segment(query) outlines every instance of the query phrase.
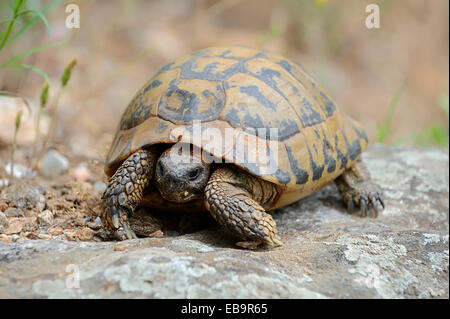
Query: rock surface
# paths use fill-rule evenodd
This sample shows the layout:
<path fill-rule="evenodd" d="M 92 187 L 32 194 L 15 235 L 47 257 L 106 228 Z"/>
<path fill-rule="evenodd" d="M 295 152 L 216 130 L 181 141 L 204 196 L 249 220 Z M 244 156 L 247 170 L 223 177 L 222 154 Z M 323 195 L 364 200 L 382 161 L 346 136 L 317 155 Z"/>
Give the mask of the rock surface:
<path fill-rule="evenodd" d="M 385 190 L 386 210 L 376 219 L 359 217 L 347 214 L 334 184 L 311 196 L 287 207 L 272 212 L 285 246 L 278 248 L 264 248 L 254 251 L 243 250 L 235 247 L 233 238 L 218 226 L 192 234 L 175 237 L 149 238 L 119 242 L 80 242 L 36 240 L 0 244 L 0 298 L 36 297 L 67 298 L 115 297 L 194 298 L 448 298 L 449 206 L 449 187 L 448 150 L 403 148 L 375 146 L 363 155 L 374 180 Z"/>

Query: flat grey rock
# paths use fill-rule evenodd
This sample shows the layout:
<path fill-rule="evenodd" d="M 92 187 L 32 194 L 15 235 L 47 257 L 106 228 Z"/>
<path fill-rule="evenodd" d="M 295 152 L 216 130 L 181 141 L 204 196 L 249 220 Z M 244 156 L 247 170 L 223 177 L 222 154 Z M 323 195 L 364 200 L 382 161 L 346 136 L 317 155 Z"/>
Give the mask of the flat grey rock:
<path fill-rule="evenodd" d="M 374 146 L 363 156 L 374 179 L 385 191 L 386 210 L 376 219 L 359 217 L 347 214 L 336 187 L 332 184 L 316 194 L 291 205 L 273 212 L 284 246 L 279 248 L 263 248 L 253 252 L 234 247 L 235 239 L 218 226 L 192 234 L 175 237 L 141 239 L 122 242 L 74 242 L 39 240 L 0 244 L 0 298 L 129 298 L 138 297 L 161 298 L 448 298 L 449 206 L 449 161 L 448 150 Z M 124 245 L 126 250 L 114 251 L 116 245 Z"/>

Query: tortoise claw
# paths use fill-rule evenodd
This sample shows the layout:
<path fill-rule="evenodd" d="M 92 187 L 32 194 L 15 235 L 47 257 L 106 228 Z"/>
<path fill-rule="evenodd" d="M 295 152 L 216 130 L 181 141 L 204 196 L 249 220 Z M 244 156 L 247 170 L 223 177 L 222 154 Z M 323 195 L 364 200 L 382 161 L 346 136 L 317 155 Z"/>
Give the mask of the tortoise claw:
<path fill-rule="evenodd" d="M 380 195 L 378 196 L 377 197 L 378 200 L 382 206 L 383 210 L 385 209 L 385 205 L 384 201 Z"/>
<path fill-rule="evenodd" d="M 347 209 L 351 214 L 353 206 L 359 211 L 359 216 L 364 217 L 368 216 L 377 217 L 380 212 L 386 207 L 382 198 L 383 194 L 381 188 L 371 180 L 370 175 L 367 168 L 361 160 L 357 160 L 351 167 L 342 173 L 335 181 L 338 188 L 347 206 Z"/>
<path fill-rule="evenodd" d="M 272 244 L 279 247 L 282 246 L 283 246 L 283 244 L 280 237 L 278 237 L 280 236 L 276 234 L 273 238 L 272 236 Z"/>
<path fill-rule="evenodd" d="M 129 220 L 124 220 L 123 223 L 123 227 L 125 234 L 128 239 L 136 239 L 138 238 L 134 232 L 130 227 L 128 221 Z"/>
<path fill-rule="evenodd" d="M 382 198 L 382 194 L 378 191 L 371 190 L 367 185 L 366 187 L 350 190 L 348 193 L 344 194 L 344 200 L 346 204 L 348 213 L 352 214 L 355 209 L 356 211 L 359 207 L 359 216 L 364 217 L 369 216 L 374 218 L 378 217 L 379 213 L 385 209 L 385 204 Z"/>
<path fill-rule="evenodd" d="M 235 245 L 243 248 L 251 250 L 255 250 L 257 249 L 259 245 L 263 243 L 263 241 L 239 241 L 241 242 L 236 242 Z"/>
<path fill-rule="evenodd" d="M 377 198 L 373 195 L 370 195 L 369 198 L 371 204 L 371 208 L 370 210 L 372 213 L 372 215 L 375 219 L 378 215 L 379 211 L 379 207 L 377 202 Z"/>
<path fill-rule="evenodd" d="M 366 198 L 361 198 L 360 201 L 360 209 L 361 215 L 362 217 L 366 217 L 367 215 L 367 203 L 365 199 Z"/>
<path fill-rule="evenodd" d="M 116 207 L 112 207 L 110 211 L 110 214 L 112 225 L 115 228 L 113 229 L 118 229 L 120 226 L 119 221 L 119 217 L 118 212 Z"/>
<path fill-rule="evenodd" d="M 355 213 L 354 212 L 355 205 L 353 200 L 351 199 L 353 198 L 349 198 L 347 201 L 347 211 L 351 214 Z"/>
<path fill-rule="evenodd" d="M 127 211 L 124 207 L 116 206 L 108 206 L 108 204 L 105 208 L 103 218 L 102 218 L 105 225 L 107 225 L 112 229 L 116 231 L 122 226 L 125 235 L 127 239 L 137 239 L 136 235 L 131 228 L 128 221 L 128 215 Z"/>

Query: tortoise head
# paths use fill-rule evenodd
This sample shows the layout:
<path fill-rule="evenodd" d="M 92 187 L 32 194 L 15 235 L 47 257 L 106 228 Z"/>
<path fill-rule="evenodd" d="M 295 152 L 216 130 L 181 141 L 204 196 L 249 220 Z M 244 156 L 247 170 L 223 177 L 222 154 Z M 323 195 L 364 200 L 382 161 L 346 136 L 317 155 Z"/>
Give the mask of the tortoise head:
<path fill-rule="evenodd" d="M 162 153 L 157 162 L 156 166 L 155 177 L 156 185 L 162 197 L 168 201 L 180 203 L 187 202 L 197 199 L 202 198 L 204 194 L 204 190 L 208 181 L 210 172 L 210 165 L 202 159 L 201 152 L 197 149 L 192 150 L 189 144 L 181 145 L 177 143 L 173 146 Z"/>

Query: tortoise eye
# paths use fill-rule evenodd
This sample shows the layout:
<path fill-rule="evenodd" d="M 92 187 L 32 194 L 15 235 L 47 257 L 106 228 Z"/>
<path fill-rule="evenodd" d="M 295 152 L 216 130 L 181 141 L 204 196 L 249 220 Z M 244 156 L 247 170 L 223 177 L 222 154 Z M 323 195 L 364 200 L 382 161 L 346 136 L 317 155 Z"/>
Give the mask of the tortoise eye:
<path fill-rule="evenodd" d="M 196 168 L 192 170 L 188 173 L 188 178 L 192 181 L 198 178 L 199 174 L 200 176 L 201 169 L 197 167 L 198 168 Z"/>

